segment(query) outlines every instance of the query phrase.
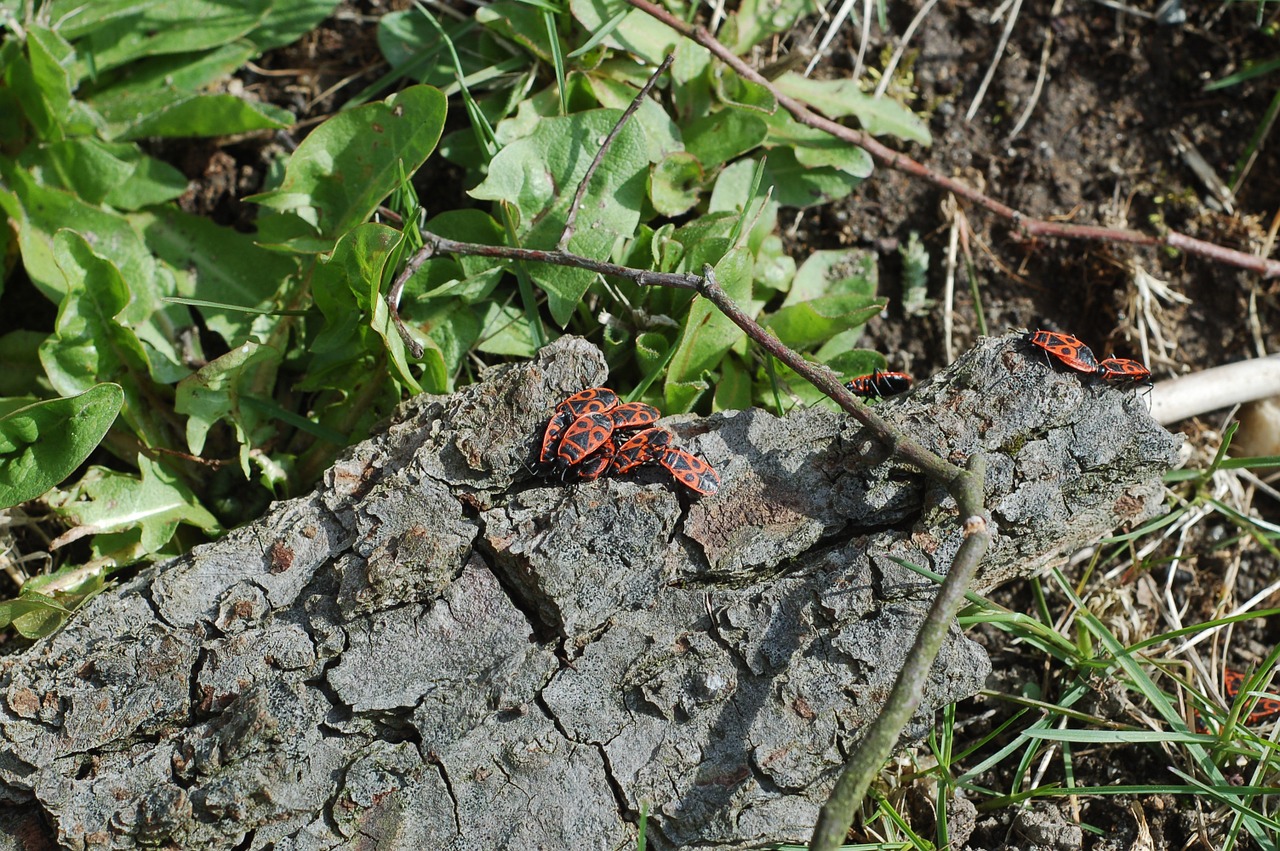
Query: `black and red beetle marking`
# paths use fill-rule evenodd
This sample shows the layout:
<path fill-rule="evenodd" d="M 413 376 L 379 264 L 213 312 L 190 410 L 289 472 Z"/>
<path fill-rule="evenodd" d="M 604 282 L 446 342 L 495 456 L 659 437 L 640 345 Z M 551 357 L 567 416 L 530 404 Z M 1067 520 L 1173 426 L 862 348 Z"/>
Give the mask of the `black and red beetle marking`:
<path fill-rule="evenodd" d="M 871 374 L 859 377 L 846 382 L 844 386 L 854 395 L 867 399 L 883 398 L 902 393 L 910 389 L 912 382 L 911 376 L 904 372 L 885 372 L 877 371 Z"/>
<path fill-rule="evenodd" d="M 1280 717 L 1280 701 L 1270 697 L 1261 697 L 1247 717 L 1242 722 L 1249 726 L 1254 726 Z M 1233 703 L 1249 678 L 1243 672 L 1230 668 L 1225 668 L 1223 688 L 1225 697 Z"/>
<path fill-rule="evenodd" d="M 1099 363 L 1093 352 L 1083 343 L 1072 335 L 1043 330 L 1026 333 L 1022 339 L 1055 358 L 1064 365 L 1074 370 L 1092 374 L 1098 374 Z"/>
<path fill-rule="evenodd" d="M 562 471 L 582 461 L 611 438 L 613 431 L 613 423 L 607 413 L 588 413 L 577 418 L 566 428 L 557 451 L 557 465 Z"/>
<path fill-rule="evenodd" d="M 571 410 L 558 411 L 549 419 L 545 428 L 538 455 L 538 461 L 541 466 L 549 469 L 555 462 L 558 448 L 565 431 L 575 418 Z"/>
<path fill-rule="evenodd" d="M 1097 374 L 1106 380 L 1118 383 L 1151 383 L 1151 372 L 1143 363 L 1134 360 L 1112 356 L 1100 362 L 1097 368 Z"/>
<path fill-rule="evenodd" d="M 611 438 L 576 466 L 573 470 L 578 480 L 583 481 L 593 481 L 597 479 L 608 471 L 615 456 L 617 447 Z"/>
<path fill-rule="evenodd" d="M 632 402 L 620 405 L 608 411 L 615 429 L 629 429 L 650 426 L 660 418 L 661 414 L 657 409 L 644 403 Z"/>
<path fill-rule="evenodd" d="M 675 479 L 690 489 L 700 494 L 715 494 L 719 487 L 719 477 L 713 468 L 703 460 L 681 449 L 674 447 L 666 447 L 657 458 L 659 464 L 670 472 Z"/>
<path fill-rule="evenodd" d="M 656 460 L 658 454 L 668 447 L 672 438 L 671 433 L 661 428 L 649 428 L 634 435 L 619 447 L 615 454 L 610 472 L 614 475 L 624 474 L 643 464 Z"/>
<path fill-rule="evenodd" d="M 611 410 L 619 405 L 618 395 L 613 390 L 603 387 L 595 387 L 586 389 L 573 394 L 558 404 L 556 408 L 557 412 L 570 411 L 575 418 L 592 413 L 601 413 Z"/>

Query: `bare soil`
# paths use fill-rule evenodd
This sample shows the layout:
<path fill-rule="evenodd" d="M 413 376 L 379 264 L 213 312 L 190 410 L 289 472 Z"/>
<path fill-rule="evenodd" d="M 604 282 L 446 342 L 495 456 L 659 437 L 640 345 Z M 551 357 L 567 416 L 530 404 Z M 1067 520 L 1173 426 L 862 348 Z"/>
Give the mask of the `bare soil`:
<path fill-rule="evenodd" d="M 975 118 L 964 118 L 992 61 L 1004 21 L 990 20 L 997 3 L 938 3 L 917 32 L 909 52 L 911 107 L 928 115 L 934 144 L 906 151 L 938 173 L 959 177 L 1030 216 L 1151 230 L 1165 227 L 1250 252 L 1263 243 L 1280 195 L 1275 146 L 1264 143 L 1235 196 L 1235 213 L 1212 208 L 1208 191 L 1173 145 L 1176 132 L 1188 138 L 1220 178 L 1228 181 L 1261 124 L 1275 87 L 1275 75 L 1219 91 L 1205 91 L 1205 84 L 1274 54 L 1273 42 L 1255 23 L 1256 3 L 1188 4 L 1186 23 L 1167 26 L 1086 0 L 1064 0 L 1055 15 L 1046 4 L 1024 3 Z M 952 355 L 968 347 L 980 333 L 978 305 L 970 292 L 962 251 L 953 303 L 944 304 L 945 259 L 954 221 L 962 221 L 987 329 L 1046 328 L 1071 332 L 1102 353 L 1142 358 L 1133 278 L 1140 267 L 1188 300 L 1156 306 L 1155 325 L 1171 346 L 1149 351 L 1157 378 L 1192 371 L 1278 349 L 1276 287 L 1251 275 L 1207 260 L 1115 243 L 1020 240 L 1009 220 L 951 204 L 936 187 L 901 173 L 880 169 L 845 203 L 785 216 L 792 253 L 850 245 L 876 249 L 881 259 L 881 289 L 898 303 L 899 245 L 917 231 L 931 253 L 930 293 L 940 304 L 926 316 L 908 317 L 896 306 L 870 326 L 868 344 L 920 378 L 945 365 L 944 307 L 954 316 Z M 1046 805 L 981 812 L 967 848 L 1208 849 L 1200 824 L 1208 804 L 1184 797 L 1084 798 L 1075 813 Z M 343 4 L 340 13 L 300 43 L 266 56 L 243 82 L 262 98 L 295 110 L 310 127 L 386 70 L 376 49 L 373 19 L 400 4 L 369 1 Z M 253 212 L 235 200 L 258 189 L 272 156 L 301 137 L 181 143 L 160 152 L 199 183 L 185 200 L 189 210 L 249 228 Z M 1074 784 L 1092 786 L 1173 780 L 1165 753 L 1136 749 L 1118 760 L 1114 751 L 1076 754 Z M 991 688 L 1052 701 L 1054 677 L 1033 657 L 995 631 L 977 631 L 996 663 Z M 1191 541 L 1174 592 L 1196 612 L 1215 598 L 1231 558 L 1206 541 Z M 965 737 L 978 736 L 1002 721 L 1008 707 L 979 697 L 958 707 Z M 858 49 L 858 29 L 847 25 L 818 74 L 848 76 Z M 1114 684 L 1099 681 L 1091 712 L 1126 719 L 1132 703 Z M 1275 560 L 1246 551 L 1242 595 L 1275 576 Z M 903 33 L 919 4 L 887 4 L 890 32 Z M 1034 604 L 1025 585 L 1004 590 L 1001 602 L 1027 611 Z M 1279 638 L 1275 625 L 1254 626 L 1247 639 L 1263 651 Z M 894 44 L 876 37 L 867 52 L 870 67 L 879 68 Z M 777 47 L 780 54 L 806 41 L 822 24 L 816 20 Z M 978 777 L 979 786 L 1009 789 L 1010 777 Z M 436 174 L 432 196 L 440 200 L 440 177 L 456 187 L 456 175 Z M 1184 427 L 1193 442 L 1206 442 L 1199 425 Z M 1154 14 L 1157 0 L 1136 0 L 1136 8 Z M 1019 133 L 1011 131 L 1030 104 L 1030 116 Z M 1040 782 L 1064 780 L 1057 765 Z M 1136 845 L 1141 830 L 1150 831 L 1152 845 Z M 1256 297 L 1256 321 L 1250 320 L 1250 294 Z"/>

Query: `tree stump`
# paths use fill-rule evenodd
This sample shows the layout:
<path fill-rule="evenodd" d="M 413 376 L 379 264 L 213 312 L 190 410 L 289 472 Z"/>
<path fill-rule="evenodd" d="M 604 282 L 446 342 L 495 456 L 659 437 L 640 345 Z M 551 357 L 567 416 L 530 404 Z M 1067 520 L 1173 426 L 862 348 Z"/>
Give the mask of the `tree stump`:
<path fill-rule="evenodd" d="M 311 495 L 276 504 L 264 518 L 188 555 L 150 568 L 96 597 L 58 634 L 0 658 L 0 848 L 185 848 L 634 849 L 639 808 L 649 805 L 648 847 L 746 848 L 806 839 L 843 758 L 882 706 L 936 588 L 901 561 L 944 572 L 962 540 L 954 504 L 944 489 L 892 458 L 849 417 L 815 408 L 780 419 L 759 410 L 664 420 L 684 446 L 717 467 L 723 483 L 717 495 L 693 498 L 659 468 L 588 484 L 534 478 L 528 469 L 543 424 L 560 398 L 606 380 L 604 357 L 583 340 L 564 338 L 527 362 L 490 369 L 479 383 L 447 397 L 416 397 L 377 435 L 350 450 Z M 1157 512 L 1177 443 L 1150 419 L 1135 393 L 1055 371 L 1013 337 L 985 340 L 942 375 L 877 409 L 917 440 L 956 462 L 983 453 L 994 543 L 981 571 L 981 588 L 1038 570 L 1060 553 Z M 990 669 L 985 652 L 953 629 L 905 739 L 926 735 L 936 708 L 977 692 Z"/>

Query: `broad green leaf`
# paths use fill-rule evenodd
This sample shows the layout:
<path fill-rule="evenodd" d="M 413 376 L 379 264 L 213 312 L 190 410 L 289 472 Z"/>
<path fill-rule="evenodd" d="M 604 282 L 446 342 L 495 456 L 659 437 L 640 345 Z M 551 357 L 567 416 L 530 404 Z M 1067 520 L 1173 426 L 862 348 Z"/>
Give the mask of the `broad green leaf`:
<path fill-rule="evenodd" d="M 602 141 L 616 123 L 621 111 L 603 109 L 543 120 L 530 135 L 509 144 L 493 159 L 487 179 L 470 193 L 476 198 L 514 203 L 520 218 L 519 236 L 524 247 L 552 248 L 559 240 L 575 190 Z M 633 238 L 644 197 L 649 158 L 642 131 L 630 122 L 619 132 L 588 187 L 568 250 L 595 259 L 607 259 L 619 239 Z M 529 273 L 548 294 L 548 306 L 557 324 L 566 325 L 595 276 L 592 272 L 545 264 L 529 264 Z"/>
<path fill-rule="evenodd" d="M 845 197 L 862 182 L 863 176 L 828 167 L 809 168 L 799 162 L 793 149 L 784 147 L 777 147 L 770 150 L 765 167 L 765 185 L 772 186 L 774 199 L 783 206 L 805 207 L 828 203 Z"/>
<path fill-rule="evenodd" d="M 48 334 L 29 330 L 16 330 L 0 337 L 0 397 L 28 396 L 33 397 L 48 396 L 47 385 L 43 383 L 43 371 L 39 361 L 39 346 Z"/>
<path fill-rule="evenodd" d="M 789 147 L 799 163 L 808 168 L 827 166 L 858 178 L 866 178 L 873 172 L 874 164 L 869 154 L 864 150 L 821 130 L 801 124 L 785 110 L 777 110 L 772 115 L 764 116 L 769 128 L 765 147 L 772 151 L 780 147 Z"/>
<path fill-rule="evenodd" d="M 0 602 L 0 629 L 13 625 L 16 631 L 25 638 L 34 640 L 55 632 L 65 621 L 71 612 L 60 604 L 55 598 L 32 592 L 24 592 L 17 598 Z"/>
<path fill-rule="evenodd" d="M 289 278 L 299 272 L 295 258 L 259 247 L 251 236 L 216 224 L 209 219 L 188 214 L 171 206 L 132 215 L 129 220 L 154 254 L 178 272 L 178 294 L 186 298 L 227 305 L 227 309 L 204 306 L 196 307 L 207 327 L 222 337 L 228 346 L 234 347 L 253 337 L 255 328 L 262 332 L 276 320 L 241 311 L 234 308 L 265 309 L 271 307 L 276 296 L 285 291 Z"/>
<path fill-rule="evenodd" d="M 137 139 L 153 137 L 213 137 L 269 129 L 280 129 L 290 126 L 294 121 L 293 114 L 272 104 L 256 103 L 228 94 L 191 95 L 154 113 L 140 116 L 132 122 L 112 124 L 111 137 L 121 139 Z"/>
<path fill-rule="evenodd" d="M 314 29 L 334 12 L 341 0 L 273 0 L 266 16 L 248 36 L 261 52 L 288 45 Z"/>
<path fill-rule="evenodd" d="M 82 480 L 65 491 L 58 491 L 48 500 L 51 508 L 68 522 L 88 533 L 96 535 L 134 531 L 140 533 L 140 555 L 157 553 L 169 542 L 181 522 L 191 525 L 211 534 L 219 531 L 218 521 L 200 505 L 194 495 L 171 471 L 139 454 L 138 459 L 140 474 L 138 478 L 101 467 L 91 467 Z"/>
<path fill-rule="evenodd" d="M 792 285 L 797 270 L 795 260 L 785 250 L 781 237 L 776 234 L 770 234 L 764 241 L 757 253 L 754 275 L 756 286 L 786 293 Z"/>
<path fill-rule="evenodd" d="M 874 296 L 877 282 L 876 256 L 873 252 L 863 249 L 848 249 L 824 250 L 812 252 L 796 273 L 790 291 L 783 303 L 784 307 L 824 296 L 836 294 Z"/>
<path fill-rule="evenodd" d="M 91 4 L 81 0 L 51 0 L 43 7 L 50 21 L 58 22 L 58 29 L 62 36 L 71 40 L 77 39 L 113 21 L 127 19 L 153 7 L 166 4 L 170 0 L 95 0 Z"/>
<path fill-rule="evenodd" d="M 54 236 L 61 228 L 73 228 L 91 242 L 95 251 L 110 259 L 133 286 L 143 314 L 134 318 L 142 319 L 151 312 L 157 300 L 154 295 L 155 264 L 151 254 L 123 216 L 86 203 L 72 193 L 40 185 L 26 170 L 10 166 L 0 157 L 0 205 L 18 227 L 23 264 L 33 283 L 52 301 L 59 302 L 67 290 L 67 278 L 54 259 Z"/>
<path fill-rule="evenodd" d="M 219 47 L 240 37 L 255 28 L 263 19 L 272 6 L 272 0 L 169 0 L 165 3 L 141 7 L 135 14 L 113 18 L 92 30 L 80 47 L 99 73 L 145 57 L 172 54 L 190 54 Z"/>
<path fill-rule="evenodd" d="M 211 362 L 178 383 L 174 407 L 176 412 L 187 416 L 186 439 L 191 453 L 198 456 L 203 452 L 207 433 L 218 421 L 225 420 L 233 425 L 240 448 L 242 469 L 247 479 L 250 475 L 248 455 L 251 449 L 262 444 L 274 432 L 253 407 L 242 405 L 242 395 L 253 395 L 255 385 L 269 387 L 274 385 L 274 375 L 281 360 L 280 352 L 270 347 L 247 341 Z"/>
<path fill-rule="evenodd" d="M 56 33 L 43 27 L 35 26 L 28 31 L 27 53 L 29 66 L 16 62 L 6 75 L 10 77 L 24 105 L 27 119 L 31 121 L 40 137 L 47 141 L 57 141 L 63 138 L 63 122 L 74 101 L 72 79 L 60 60 L 72 51 L 69 44 Z"/>
<path fill-rule="evenodd" d="M 654 166 L 649 178 L 649 197 L 656 211 L 662 215 L 669 216 L 679 215 L 691 209 L 700 199 L 700 189 L 704 174 L 702 167 L 693 155 L 685 152 L 675 152 Z"/>
<path fill-rule="evenodd" d="M 667 381 L 663 389 L 665 405 L 667 413 L 684 412 L 690 411 L 699 398 L 710 386 L 704 379 L 689 381 Z"/>
<path fill-rule="evenodd" d="M 257 50 L 247 40 L 225 44 L 207 52 L 153 58 L 131 65 L 128 74 L 121 79 L 108 78 L 101 87 L 81 94 L 102 116 L 109 126 L 126 129 L 146 117 L 160 112 L 212 86 L 232 74 L 254 56 Z"/>
<path fill-rule="evenodd" d="M 648 155 L 650 162 L 656 162 L 683 149 L 680 130 L 660 104 L 652 98 L 645 98 L 629 120 L 637 124 L 643 131 L 643 137 L 649 147 Z M 570 79 L 581 79 L 584 86 L 589 88 L 595 101 L 606 108 L 625 109 L 631 105 L 651 70 L 637 65 L 628 57 L 627 66 L 645 72 L 642 79 L 632 84 L 600 75 L 608 70 L 603 68 L 589 75 L 580 72 L 570 75 Z"/>
<path fill-rule="evenodd" d="M 383 351 L 389 356 L 402 384 L 415 393 L 422 391 L 409 365 L 404 344 L 391 322 L 388 308 L 381 294 L 381 285 L 387 274 L 387 266 L 403 236 L 398 230 L 376 223 L 366 223 L 357 227 L 339 240 L 328 260 L 316 268 L 311 286 L 317 303 L 327 322 L 316 340 L 316 350 L 332 354 L 333 362 L 325 367 L 329 373 L 345 361 L 352 372 L 344 389 L 357 393 L 368 380 L 379 384 L 386 377 L 380 373 L 370 373 L 367 366 L 356 368 L 358 364 L 378 364 L 385 370 L 380 357 L 369 357 Z M 415 337 L 426 347 L 423 364 L 432 387 L 447 383 L 443 370 L 443 361 L 433 341 L 419 334 Z M 402 300 L 401 311 L 406 309 Z"/>
<path fill-rule="evenodd" d="M 117 384 L 100 384 L 77 396 L 43 401 L 20 409 L 0 418 L 0 508 L 8 508 L 35 498 L 57 485 L 80 465 L 98 445 L 118 415 L 124 401 L 123 389 Z"/>
<path fill-rule="evenodd" d="M 794 72 L 788 72 L 773 82 L 783 92 L 808 104 L 834 119 L 851 115 L 857 118 L 864 129 L 873 136 L 891 135 L 906 141 L 913 141 L 926 146 L 931 145 L 931 137 L 926 124 L 909 110 L 890 98 L 884 97 L 876 98 L 861 91 L 856 81 L 847 79 L 833 80 L 819 80 L 808 78 Z"/>
<path fill-rule="evenodd" d="M 760 84 L 741 77 L 728 68 L 720 68 L 714 77 L 715 88 L 722 102 L 764 114 L 773 114 L 778 108 L 777 102 L 770 90 Z"/>
<path fill-rule="evenodd" d="M 688 411 L 693 400 L 689 397 L 692 387 L 704 383 L 704 377 L 718 365 L 727 351 L 744 336 L 744 332 L 705 299 L 696 299 L 690 308 L 676 352 L 669 365 L 664 391 L 668 413 Z M 750 312 L 749 301 L 751 294 L 751 257 L 744 249 L 732 249 L 715 266 L 716 279 L 732 300 Z"/>
<path fill-rule="evenodd" d="M 711 170 L 754 149 L 763 143 L 768 133 L 768 125 L 758 112 L 734 107 L 729 107 L 692 121 L 683 128 L 683 136 L 686 150 L 700 161 L 704 168 Z"/>
<path fill-rule="evenodd" d="M 787 32 L 803 16 L 818 11 L 818 6 L 811 0 L 745 0 L 729 18 L 722 32 L 718 34 L 721 40 L 736 56 L 744 55 L 759 42 L 773 34 Z"/>
<path fill-rule="evenodd" d="M 655 332 L 647 332 L 638 336 L 635 341 L 635 351 L 641 374 L 648 378 L 652 376 L 657 376 L 658 371 L 665 367 L 672 346 L 670 341 L 662 334 Z"/>
<path fill-rule="evenodd" d="M 172 166 L 146 156 L 135 145 L 107 143 L 95 138 L 86 137 L 28 147 L 18 160 L 42 184 L 70 191 L 89 203 L 98 204 L 110 198 L 112 207 L 134 209 L 145 204 L 158 204 L 179 197 L 187 188 L 187 179 Z"/>
<path fill-rule="evenodd" d="M 657 66 L 669 51 L 682 40 L 673 31 L 651 16 L 630 7 L 620 0 L 570 0 L 569 9 L 588 34 L 598 31 L 621 12 L 627 12 L 604 43 L 610 46 L 619 48 L 644 60 L 651 66 Z"/>
<path fill-rule="evenodd" d="M 380 202 L 398 186 L 401 174 L 413 174 L 435 147 L 445 120 L 446 100 L 438 90 L 425 86 L 410 87 L 384 100 L 334 115 L 304 139 L 287 164 L 284 180 L 278 189 L 247 198 L 279 211 L 294 211 L 308 220 L 322 235 L 337 238 L 368 218 Z"/>
<path fill-rule="evenodd" d="M 536 348 L 528 320 L 523 311 L 511 306 L 503 306 L 490 301 L 485 307 L 481 320 L 482 327 L 476 347 L 479 351 L 495 354 L 526 358 L 532 358 L 536 353 Z"/>
<path fill-rule="evenodd" d="M 69 231 L 60 231 L 55 238 L 54 245 L 58 261 L 71 284 L 59 310 L 54 333 L 40 347 L 41 362 L 55 389 L 64 396 L 83 392 L 102 381 L 117 381 L 122 385 L 128 404 L 124 415 L 136 427 L 141 419 L 154 413 L 153 403 L 143 400 L 150 385 L 146 354 L 137 336 L 117 319 L 129 303 L 130 291 L 117 269 L 110 261 L 96 255 L 84 237 Z"/>
<path fill-rule="evenodd" d="M 860 327 L 883 310 L 887 301 L 860 295 L 832 295 L 820 297 L 782 308 L 764 320 L 763 325 L 775 333 L 783 343 L 794 349 L 807 349 L 822 343 L 837 333 Z"/>
<path fill-rule="evenodd" d="M 836 354 L 824 363 L 839 374 L 846 380 L 871 374 L 877 371 L 883 371 L 887 369 L 887 362 L 883 355 L 877 351 L 865 349 L 846 349 Z"/>
<path fill-rule="evenodd" d="M 752 376 L 734 355 L 728 355 L 721 362 L 719 369 L 719 377 L 715 385 L 713 404 L 713 411 L 742 410 L 752 406 Z"/>

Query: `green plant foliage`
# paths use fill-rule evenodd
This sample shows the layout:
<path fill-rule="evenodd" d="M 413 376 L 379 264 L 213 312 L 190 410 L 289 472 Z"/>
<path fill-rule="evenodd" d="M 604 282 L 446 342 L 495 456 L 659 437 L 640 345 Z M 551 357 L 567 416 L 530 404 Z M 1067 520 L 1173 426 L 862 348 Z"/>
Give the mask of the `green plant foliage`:
<path fill-rule="evenodd" d="M 0 418 L 0 508 L 7 508 L 38 497 L 56 485 L 73 472 L 97 446 L 116 418 L 124 402 L 124 392 L 117 384 L 99 384 L 81 394 L 67 398 L 52 399 L 24 406 Z"/>
<path fill-rule="evenodd" d="M 211 514 L 197 504 L 193 493 L 176 476 L 141 455 L 136 459 L 141 476 L 137 477 L 100 467 L 94 467 L 70 489 L 52 494 L 46 502 L 76 528 L 94 534 L 93 547 L 96 557 L 108 556 L 121 561 L 133 561 L 141 555 L 160 552 L 172 539 L 179 523 L 186 523 L 211 533 L 219 531 L 219 523 Z"/>
<path fill-rule="evenodd" d="M 779 212 L 845 197 L 873 172 L 867 154 L 795 122 L 770 93 L 620 0 L 488 3 L 468 19 L 436 19 L 422 6 L 381 17 L 376 37 L 391 70 L 335 114 L 295 134 L 298 146 L 274 165 L 256 196 L 256 230 L 232 229 L 178 208 L 188 179 L 139 140 L 272 133 L 292 127 L 294 116 L 275 105 L 240 96 L 232 78 L 264 51 L 299 37 L 333 11 L 336 0 L 51 1 L 29 22 L 11 18 L 0 51 L 0 243 L 5 289 L 30 288 L 49 302 L 48 320 L 11 315 L 0 326 L 0 495 L 8 506 L 40 497 L 72 527 L 59 543 L 82 539 L 95 561 L 32 578 L 0 610 L 0 623 L 32 636 L 54 629 L 121 564 L 171 551 L 253 516 L 269 498 L 309 488 L 335 457 L 412 392 L 448 393 L 485 363 L 529 357 L 555 333 L 580 333 L 601 342 L 620 390 L 673 412 L 820 401 L 752 348 L 739 328 L 688 290 L 656 289 L 566 266 L 488 257 L 437 255 L 415 265 L 393 307 L 386 297 L 423 241 L 420 229 L 465 242 L 554 250 L 565 234 L 577 186 L 657 62 L 674 49 L 673 69 L 617 132 L 589 182 L 566 243 L 572 253 L 649 270 L 701 274 L 706 265 L 745 311 L 806 355 L 853 374 L 884 366 L 883 357 L 856 348 L 864 323 L 884 307 L 868 257 L 847 250 L 793 258 L 779 234 Z M 789 82 L 832 116 L 854 115 L 868 131 L 928 142 L 923 126 L 894 102 L 873 101 L 850 86 Z M 726 41 L 740 52 L 790 27 L 809 3 L 745 4 L 725 22 Z M 451 95 L 461 107 L 443 138 Z"/>

